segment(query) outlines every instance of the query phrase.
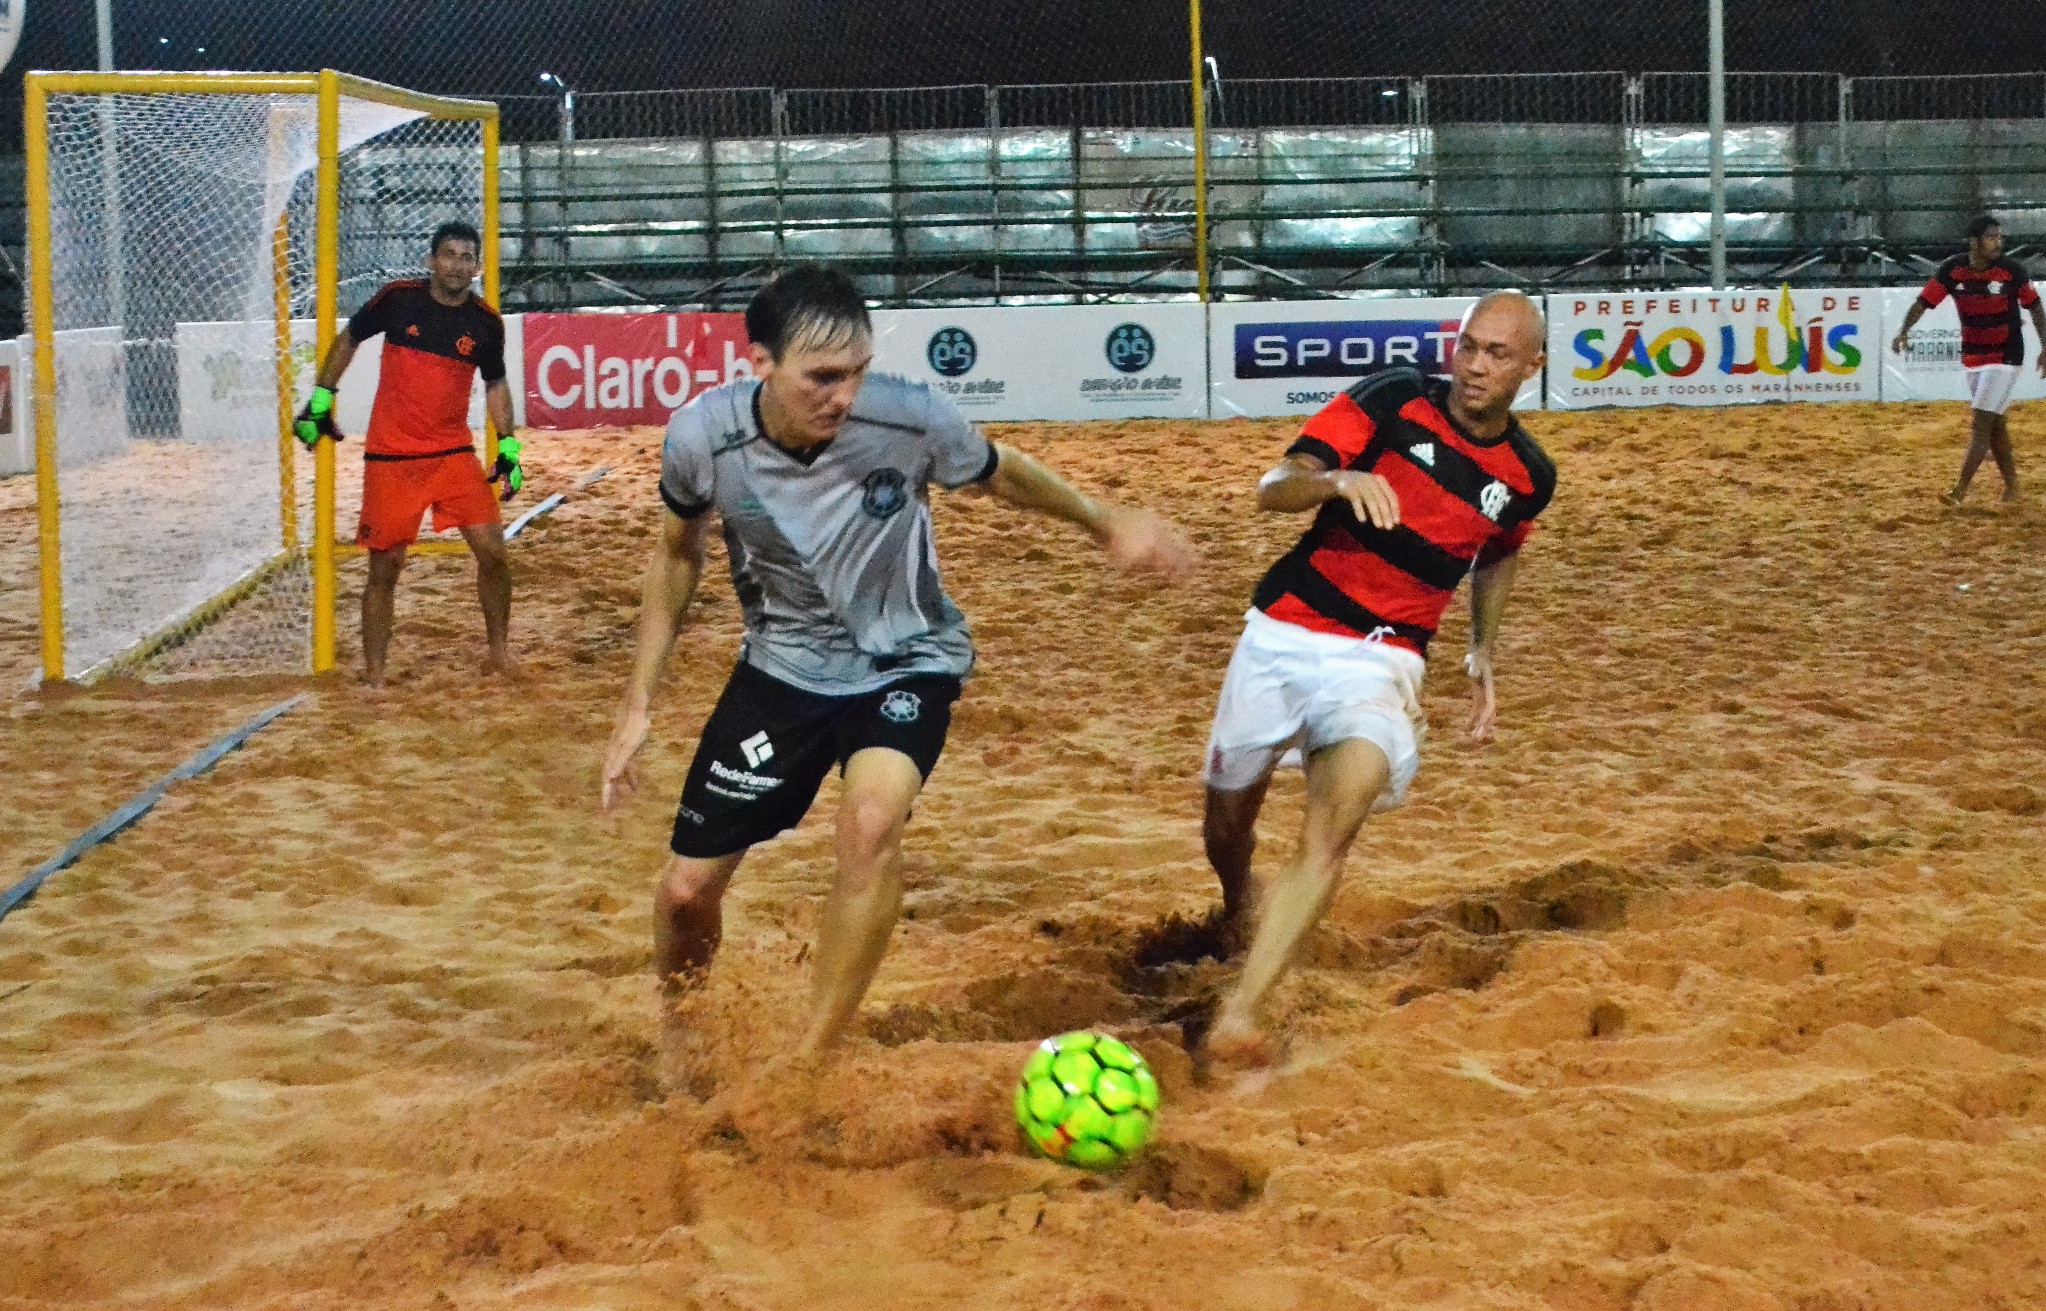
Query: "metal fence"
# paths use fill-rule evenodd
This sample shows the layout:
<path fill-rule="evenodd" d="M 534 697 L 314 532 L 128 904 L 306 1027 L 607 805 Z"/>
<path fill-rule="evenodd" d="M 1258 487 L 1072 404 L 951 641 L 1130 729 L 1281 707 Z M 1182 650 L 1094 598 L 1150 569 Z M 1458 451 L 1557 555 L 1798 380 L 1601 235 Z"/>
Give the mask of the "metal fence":
<path fill-rule="evenodd" d="M 880 303 L 1181 296 L 1194 292 L 1194 96 L 1184 82 L 1137 82 L 860 90 L 729 89 L 506 98 L 507 300 L 512 306 L 733 303 L 786 260 L 829 257 L 854 269 Z M 1276 296 L 1584 285 L 1694 286 L 1703 278 L 1709 201 L 1705 73 L 1592 73 L 1211 82 L 1205 89 L 1211 270 L 1217 295 Z M 1729 73 L 1727 96 L 1730 259 L 1741 282 L 1917 279 L 1978 210 L 1998 211 L 2018 243 L 2046 235 L 2046 75 L 1846 78 L 1823 74 Z"/>
<path fill-rule="evenodd" d="M 1186 296 L 1194 294 L 1194 99 L 1185 82 L 1127 82 L 849 90 L 707 89 L 502 97 L 505 300 L 514 309 L 617 305 L 735 305 L 784 261 L 829 257 L 854 270 L 878 304 Z M 1273 297 L 1525 287 L 1698 285 L 1704 281 L 1709 203 L 1705 73 L 1599 73 L 1239 80 L 1207 85 L 1209 263 L 1215 295 Z M 1988 76 L 1847 78 L 1821 74 L 1729 73 L 1727 97 L 1728 236 L 1733 278 L 1746 284 L 1913 281 L 1957 245 L 1968 218 L 1984 210 L 2003 216 L 2019 256 L 2046 237 L 2046 72 Z M 20 210 L 0 205 L 0 282 L 18 282 Z"/>

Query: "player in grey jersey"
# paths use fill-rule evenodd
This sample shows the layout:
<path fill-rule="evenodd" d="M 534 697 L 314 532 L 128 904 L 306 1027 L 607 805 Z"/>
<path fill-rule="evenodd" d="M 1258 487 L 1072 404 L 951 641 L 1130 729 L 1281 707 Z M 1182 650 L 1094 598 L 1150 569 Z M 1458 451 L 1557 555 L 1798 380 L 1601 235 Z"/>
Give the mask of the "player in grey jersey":
<path fill-rule="evenodd" d="M 1066 520 L 1092 533 L 1116 567 L 1178 581 L 1190 574 L 1194 556 L 1184 537 L 1156 515 L 1088 498 L 1029 455 L 988 441 L 943 397 L 895 377 L 870 374 L 872 330 L 856 286 L 835 270 L 811 264 L 789 270 L 757 294 L 746 313 L 755 376 L 702 394 L 669 422 L 659 490 L 668 512 L 645 578 L 636 659 L 604 765 L 603 808 L 612 810 L 638 786 L 634 760 L 649 731 L 651 699 L 702 570 L 710 511 L 720 519 L 746 627 L 740 662 L 705 726 L 679 805 L 668 864 L 655 895 L 655 969 L 663 979 L 704 970 L 720 942 L 722 897 L 749 847 L 799 823 L 833 763 L 845 779 L 836 828 L 837 875 L 821 915 L 806 1055 L 820 1054 L 842 1035 L 877 967 L 902 902 L 900 839 L 912 805 L 942 749 L 953 703 L 974 660 L 970 628 L 939 582 L 927 487 L 980 487 L 1004 501 Z"/>

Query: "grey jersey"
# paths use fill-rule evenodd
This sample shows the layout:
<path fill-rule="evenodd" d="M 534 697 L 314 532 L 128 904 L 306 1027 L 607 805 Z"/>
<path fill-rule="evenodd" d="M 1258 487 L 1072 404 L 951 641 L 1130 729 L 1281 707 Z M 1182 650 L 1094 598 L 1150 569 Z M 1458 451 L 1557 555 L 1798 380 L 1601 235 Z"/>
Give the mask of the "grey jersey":
<path fill-rule="evenodd" d="M 933 541 L 928 484 L 955 488 L 990 477 L 996 465 L 995 450 L 948 399 L 895 376 L 869 373 L 841 431 L 808 466 L 763 436 L 757 416 L 758 382 L 743 379 L 705 392 L 673 415 L 665 434 L 660 492 L 670 510 L 686 518 L 718 510 L 746 630 L 743 658 L 761 671 L 812 692 L 849 696 L 874 689 L 908 673 L 967 674 L 974 660 L 970 628 L 941 585 Z"/>

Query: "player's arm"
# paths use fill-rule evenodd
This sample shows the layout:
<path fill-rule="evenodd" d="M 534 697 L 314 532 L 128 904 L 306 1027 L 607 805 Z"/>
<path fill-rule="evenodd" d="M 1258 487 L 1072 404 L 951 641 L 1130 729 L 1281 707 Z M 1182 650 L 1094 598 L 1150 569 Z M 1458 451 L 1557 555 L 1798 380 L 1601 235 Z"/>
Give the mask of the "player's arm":
<path fill-rule="evenodd" d="M 1331 499 L 1347 500 L 1359 522 L 1367 521 L 1381 529 L 1391 529 L 1399 524 L 1399 501 L 1389 482 L 1379 475 L 1354 470 L 1332 469 L 1315 455 L 1296 451 L 1264 475 L 1258 486 L 1258 508 L 1269 512 L 1292 513 L 1314 510 Z"/>
<path fill-rule="evenodd" d="M 1496 717 L 1496 698 L 1493 667 L 1496 642 L 1507 600 L 1518 566 L 1519 554 L 1517 550 L 1505 554 L 1480 556 L 1471 575 L 1470 613 L 1471 617 L 1469 646 L 1465 666 L 1472 685 L 1473 702 L 1469 731 L 1474 741 L 1483 742 L 1492 739 Z"/>
<path fill-rule="evenodd" d="M 2035 332 L 2036 337 L 2041 346 L 2037 367 L 2042 376 L 2046 376 L 2046 306 L 2042 306 L 2040 298 L 2034 293 L 2032 297 L 2025 305 Z"/>
<path fill-rule="evenodd" d="M 315 386 L 332 390 L 336 388 L 356 354 L 358 343 L 350 331 L 341 331 L 333 340 L 315 379 Z"/>
<path fill-rule="evenodd" d="M 353 358 L 358 344 L 352 331 L 343 331 L 336 336 L 318 370 L 312 390 L 306 403 L 294 418 L 293 433 L 309 450 L 315 448 L 322 436 L 338 442 L 344 438 L 334 420 L 337 387 Z"/>
<path fill-rule="evenodd" d="M 495 463 L 487 476 L 490 483 L 502 483 L 501 499 L 508 503 L 523 486 L 522 443 L 516 435 L 511 395 L 506 381 L 501 377 L 485 384 L 486 412 L 491 428 L 497 435 L 497 449 Z"/>
<path fill-rule="evenodd" d="M 507 383 L 503 378 L 486 385 L 485 394 L 487 416 L 494 430 L 502 437 L 512 436 L 516 427 L 511 394 Z"/>
<path fill-rule="evenodd" d="M 644 575 L 634 664 L 603 767 L 602 807 L 608 813 L 637 788 L 636 756 L 649 732 L 651 701 L 704 567 L 709 516 L 706 512 L 686 519 L 670 510 L 664 516 L 662 528 Z"/>
<path fill-rule="evenodd" d="M 1903 353 L 1907 347 L 1909 335 L 1916 324 L 1930 308 L 1922 296 L 1913 301 L 1891 344 L 1894 353 Z"/>
<path fill-rule="evenodd" d="M 1172 581 L 1182 581 L 1191 575 L 1196 555 L 1186 538 L 1169 522 L 1150 511 L 1118 505 L 1085 495 L 1054 471 L 1027 453 L 1006 445 L 995 444 L 996 468 L 984 484 L 988 493 L 1016 507 L 1041 513 L 1077 525 L 1101 543 L 1111 562 L 1119 569 L 1156 575 Z"/>

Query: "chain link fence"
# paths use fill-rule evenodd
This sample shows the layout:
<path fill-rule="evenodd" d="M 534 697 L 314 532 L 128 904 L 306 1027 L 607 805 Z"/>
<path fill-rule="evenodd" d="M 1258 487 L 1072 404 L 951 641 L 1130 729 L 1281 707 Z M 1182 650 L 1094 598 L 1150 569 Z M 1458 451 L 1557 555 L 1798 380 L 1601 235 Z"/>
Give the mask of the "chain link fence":
<path fill-rule="evenodd" d="M 600 94 L 518 102 L 521 121 L 542 130 L 512 149 L 507 298 L 512 305 L 734 304 L 783 260 L 820 256 L 847 264 L 880 302 L 1186 295 L 1195 290 L 1193 92 L 1184 80 L 1110 83 Z M 1705 74 L 1677 71 L 1373 78 L 1215 79 L 1205 86 L 1212 274 L 1221 295 L 1315 295 L 1363 290 L 1448 291 L 1495 285 L 1695 285 L 1701 275 L 1709 209 Z M 2046 237 L 2046 74 L 1913 78 L 1731 73 L 1727 87 L 1729 224 L 1737 274 L 1746 280 L 1915 280 L 1977 210 L 1997 209 L 2016 237 Z"/>
<path fill-rule="evenodd" d="M 1130 0 L 1113 8 L 1038 0 L 983 0 L 965 15 L 817 0 L 422 0 L 399 11 L 358 0 L 112 0 L 119 67 L 336 67 L 424 90 L 493 96 L 504 111 L 507 303 L 515 307 L 732 303 L 781 261 L 813 255 L 848 260 L 879 300 L 1187 294 L 1194 283 L 1194 94 L 1187 83 L 1190 30 L 1184 0 Z M 1706 206 L 1704 4 L 1580 6 L 1561 0 L 1471 0 L 1451 28 L 1378 0 L 1335 18 L 1321 7 L 1208 0 L 1205 31 L 1211 266 L 1223 294 L 1288 294 L 1628 281 L 1650 286 L 1696 281 Z M 1999 71 L 2046 65 L 2046 5 L 1998 14 L 1988 43 L 1978 11 L 1958 0 L 1728 0 L 1728 62 L 1851 72 L 1737 72 L 1727 78 L 1730 230 L 1740 277 L 1911 277 L 1978 208 L 2005 211 L 2015 236 L 2044 235 L 2040 123 L 2046 116 L 2046 74 Z M 35 0 L 19 62 L 76 68 L 94 63 L 92 0 Z M 0 211 L 0 251 L 19 251 L 18 212 Z"/>

